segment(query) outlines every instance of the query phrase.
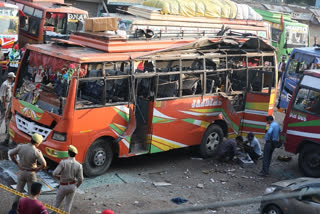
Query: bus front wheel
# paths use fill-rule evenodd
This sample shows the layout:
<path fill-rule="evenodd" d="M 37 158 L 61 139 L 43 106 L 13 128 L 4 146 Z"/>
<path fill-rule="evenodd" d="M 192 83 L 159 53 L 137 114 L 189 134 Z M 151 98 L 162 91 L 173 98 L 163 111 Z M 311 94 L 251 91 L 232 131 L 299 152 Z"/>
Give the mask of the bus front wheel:
<path fill-rule="evenodd" d="M 310 144 L 303 146 L 303 147 L 299 155 L 299 166 L 300 170 L 304 173 L 304 175 L 311 177 L 320 177 L 320 146 Z"/>
<path fill-rule="evenodd" d="M 223 141 L 223 132 L 222 128 L 218 125 L 214 125 L 216 124 L 209 126 L 204 134 L 200 147 L 200 153 L 202 157 L 209 157 L 214 155 L 216 147 Z"/>
<path fill-rule="evenodd" d="M 113 153 L 111 145 L 111 142 L 108 142 L 104 139 L 98 139 L 91 145 L 86 155 L 85 161 L 83 165 L 83 169 L 84 173 L 87 177 L 91 177 L 100 175 L 106 172 L 110 165 L 112 161 L 113 157 Z"/>

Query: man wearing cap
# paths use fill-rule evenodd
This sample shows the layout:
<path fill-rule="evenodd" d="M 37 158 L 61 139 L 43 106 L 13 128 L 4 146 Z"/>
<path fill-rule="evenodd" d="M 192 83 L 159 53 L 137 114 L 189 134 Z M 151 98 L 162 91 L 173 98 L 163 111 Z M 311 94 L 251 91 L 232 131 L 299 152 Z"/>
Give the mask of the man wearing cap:
<path fill-rule="evenodd" d="M 78 152 L 77 148 L 71 145 L 70 144 L 68 151 L 69 158 L 64 160 L 61 160 L 59 164 L 55 170 L 53 172 L 53 176 L 54 176 L 60 180 L 60 184 L 56 197 L 55 207 L 59 208 L 60 205 L 64 198 L 65 198 L 65 204 L 64 209 L 65 211 L 70 213 L 72 204 L 76 189 L 80 186 L 83 180 L 83 171 L 82 166 L 79 162 L 75 160 L 75 157 Z"/>
<path fill-rule="evenodd" d="M 9 155 L 12 161 L 18 166 L 19 170 L 17 181 L 17 191 L 22 192 L 26 183 L 28 187 L 28 193 L 31 194 L 31 184 L 37 181 L 36 171 L 37 172 L 46 167 L 46 162 L 41 152 L 37 147 L 42 143 L 43 137 L 36 133 L 32 135 L 30 143 L 26 144 L 20 144 L 15 148 L 9 151 Z M 16 158 L 17 154 L 19 157 L 19 163 Z M 37 162 L 40 163 L 40 166 L 37 165 Z"/>
<path fill-rule="evenodd" d="M 0 111 L 1 115 L 0 116 L 0 128 L 2 124 L 4 119 L 5 119 L 5 131 L 7 134 L 7 129 L 9 124 L 10 118 L 10 104 L 12 96 L 12 92 L 14 84 L 15 75 L 13 72 L 9 72 L 11 73 L 8 73 L 8 79 L 2 83 L 1 87 L 0 88 Z"/>

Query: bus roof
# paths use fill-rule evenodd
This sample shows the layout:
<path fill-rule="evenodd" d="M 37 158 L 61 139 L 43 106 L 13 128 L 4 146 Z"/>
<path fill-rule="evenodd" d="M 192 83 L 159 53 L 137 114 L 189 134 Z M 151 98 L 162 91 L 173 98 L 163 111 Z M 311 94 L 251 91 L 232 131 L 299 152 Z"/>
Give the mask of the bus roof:
<path fill-rule="evenodd" d="M 49 12 L 68 13 L 87 14 L 88 14 L 88 12 L 84 10 L 70 6 L 67 4 L 63 4 L 55 2 L 48 1 L 34 2 L 29 2 L 21 0 L 15 0 L 16 3 L 26 5 L 32 7 Z"/>
<path fill-rule="evenodd" d="M 56 40 L 56 43 L 50 44 L 43 44 L 27 45 L 28 49 L 47 55 L 49 55 L 60 58 L 70 61 L 78 63 L 103 62 L 110 61 L 108 62 L 117 61 L 127 61 L 131 59 L 138 58 L 143 59 L 149 56 L 153 56 L 162 52 L 171 51 L 177 50 L 183 52 L 183 50 L 190 49 L 197 47 L 207 46 L 213 48 L 213 47 L 218 48 L 223 44 L 227 44 L 229 48 L 231 43 L 232 47 L 237 49 L 242 48 L 243 50 L 250 49 L 260 51 L 269 51 L 273 52 L 274 48 L 266 43 L 262 40 L 258 38 L 251 38 L 245 42 L 232 40 L 223 38 L 221 38 L 214 41 L 210 39 L 205 39 L 195 40 L 183 43 L 171 43 L 166 46 L 158 47 L 157 49 L 149 50 L 134 51 L 134 48 L 130 51 L 124 51 L 121 53 L 109 53 L 105 51 L 90 47 L 77 43 L 71 41 L 61 40 Z M 131 42 L 125 42 L 120 45 L 129 47 L 128 50 L 136 45 L 136 40 Z M 152 46 L 152 41 L 145 41 L 144 46 L 148 46 L 148 42 Z"/>
<path fill-rule="evenodd" d="M 147 54 L 144 52 L 135 52 L 113 53 L 106 53 L 106 52 L 91 48 L 78 46 L 63 46 L 55 44 L 35 44 L 33 45 L 27 45 L 27 48 L 34 51 L 47 55 L 49 55 L 60 58 L 70 61 L 78 63 L 102 62 L 111 61 L 127 61 L 133 58 Z"/>
<path fill-rule="evenodd" d="M 17 9 L 18 9 L 18 6 L 12 4 L 1 2 L 0 3 L 0 7 L 10 8 Z"/>
<path fill-rule="evenodd" d="M 304 48 L 295 48 L 292 52 L 291 54 L 298 53 L 302 53 L 308 55 L 316 56 L 320 57 L 320 48 L 318 47 L 306 47 Z"/>

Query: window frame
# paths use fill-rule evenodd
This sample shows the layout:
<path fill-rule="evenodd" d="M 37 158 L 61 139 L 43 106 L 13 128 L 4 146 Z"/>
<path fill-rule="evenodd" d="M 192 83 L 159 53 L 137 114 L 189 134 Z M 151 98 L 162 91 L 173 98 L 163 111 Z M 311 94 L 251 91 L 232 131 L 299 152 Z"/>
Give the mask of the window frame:
<path fill-rule="evenodd" d="M 308 89 L 309 91 L 312 90 L 316 92 L 319 92 L 320 95 L 320 90 L 318 89 L 317 89 L 303 85 L 299 85 L 298 88 L 297 94 L 296 92 L 295 95 L 293 103 L 292 108 L 292 109 L 298 111 L 308 114 L 315 116 L 319 116 L 320 118 L 320 112 L 318 113 L 316 113 L 309 111 L 298 109 L 295 104 L 296 102 L 297 97 L 299 93 L 300 89 Z"/>

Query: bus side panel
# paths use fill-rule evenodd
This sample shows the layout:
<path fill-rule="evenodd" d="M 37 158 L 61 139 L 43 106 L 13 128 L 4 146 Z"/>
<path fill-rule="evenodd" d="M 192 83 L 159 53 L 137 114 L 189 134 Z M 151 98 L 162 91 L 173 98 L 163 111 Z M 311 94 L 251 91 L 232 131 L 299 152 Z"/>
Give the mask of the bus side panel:
<path fill-rule="evenodd" d="M 320 133 L 319 129 L 320 123 L 320 117 L 310 114 L 305 113 L 298 110 L 294 110 L 290 109 L 286 116 L 284 132 L 285 134 L 285 150 L 293 153 L 297 153 L 297 149 L 300 143 L 304 140 L 309 140 L 320 143 Z"/>
<path fill-rule="evenodd" d="M 237 127 L 241 119 L 238 116 L 238 121 L 233 121 L 236 117 L 235 113 L 232 118 L 230 117 L 231 113 L 227 110 L 225 110 L 227 102 L 223 102 L 223 98 L 218 96 L 208 96 L 206 97 L 196 97 L 172 100 L 161 101 L 157 101 L 153 110 L 151 144 L 150 153 L 160 152 L 169 150 L 179 148 L 200 144 L 204 133 L 209 125 L 216 120 L 226 120 L 228 126 Z"/>
<path fill-rule="evenodd" d="M 125 131 L 129 120 L 129 108 L 123 104 L 118 106 L 106 107 L 90 109 L 75 110 L 74 115 L 73 126 L 72 141 L 74 145 L 78 148 L 79 154 L 82 158 L 78 158 L 80 162 L 84 162 L 86 153 L 91 144 L 98 138 L 104 136 L 110 136 L 115 139 Z M 128 156 L 129 148 L 129 144 L 128 140 L 125 144 L 122 140 L 119 144 L 119 156 Z"/>
<path fill-rule="evenodd" d="M 246 101 L 245 110 L 241 125 L 241 135 L 246 135 L 250 132 L 254 133 L 256 137 L 261 138 L 264 136 L 266 127 L 266 116 L 268 116 L 269 104 L 270 99 L 270 95 L 266 94 L 256 93 L 252 93 L 248 92 L 246 96 Z"/>

